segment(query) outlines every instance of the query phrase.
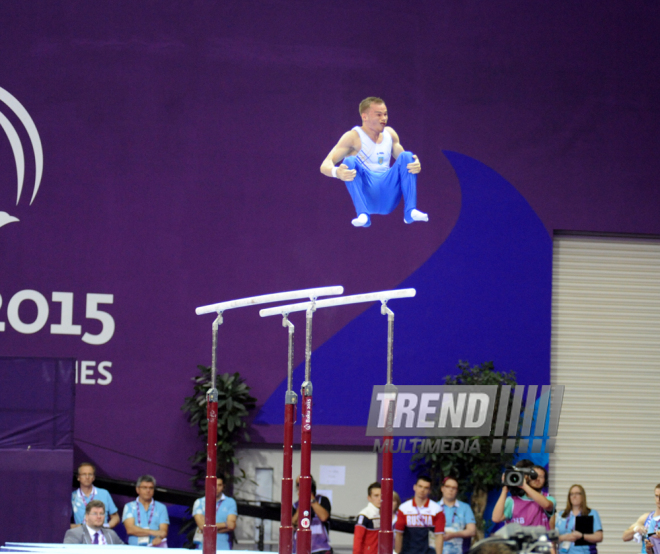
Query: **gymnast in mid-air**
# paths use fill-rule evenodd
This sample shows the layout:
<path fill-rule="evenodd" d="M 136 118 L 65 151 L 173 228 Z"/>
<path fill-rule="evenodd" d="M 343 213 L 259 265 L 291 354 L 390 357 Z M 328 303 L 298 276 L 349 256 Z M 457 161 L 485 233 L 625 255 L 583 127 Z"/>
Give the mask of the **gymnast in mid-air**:
<path fill-rule="evenodd" d="M 360 103 L 359 109 L 362 120 L 362 127 L 356 126 L 344 134 L 322 163 L 320 170 L 325 176 L 338 178 L 345 182 L 354 204 L 358 216 L 351 223 L 356 227 L 367 227 L 371 225 L 370 214 L 389 214 L 396 208 L 402 196 L 404 200 L 404 222 L 428 221 L 428 215 L 416 209 L 416 191 L 417 175 L 421 170 L 421 165 L 416 155 L 404 150 L 397 134 L 392 128 L 387 126 L 388 114 L 384 101 L 377 97 L 368 97 Z M 396 162 L 390 167 L 391 156 Z"/>

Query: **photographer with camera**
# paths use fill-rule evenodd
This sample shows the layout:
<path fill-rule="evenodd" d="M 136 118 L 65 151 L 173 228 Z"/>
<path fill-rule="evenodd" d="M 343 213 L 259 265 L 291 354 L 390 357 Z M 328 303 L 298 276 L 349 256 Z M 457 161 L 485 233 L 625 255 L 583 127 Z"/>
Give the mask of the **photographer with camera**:
<path fill-rule="evenodd" d="M 491 518 L 494 523 L 505 521 L 509 523 L 514 522 L 526 526 L 543 526 L 550 530 L 550 520 L 555 510 L 556 502 L 554 498 L 543 493 L 543 488 L 546 483 L 546 473 L 545 469 L 528 460 L 521 460 L 513 468 L 506 470 L 502 476 L 503 487 L 499 498 L 493 510 Z"/>

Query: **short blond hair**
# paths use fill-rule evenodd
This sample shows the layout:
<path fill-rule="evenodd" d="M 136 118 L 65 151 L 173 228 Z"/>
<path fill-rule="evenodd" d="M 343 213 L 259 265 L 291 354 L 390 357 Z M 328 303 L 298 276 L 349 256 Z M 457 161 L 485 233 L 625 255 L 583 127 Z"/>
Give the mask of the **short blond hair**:
<path fill-rule="evenodd" d="M 96 469 L 96 468 L 92 463 L 88 462 L 82 462 L 78 467 L 77 473 L 80 474 L 80 470 L 81 468 L 86 466 L 91 467 L 95 475 Z"/>
<path fill-rule="evenodd" d="M 364 113 L 369 109 L 372 104 L 385 104 L 381 98 L 377 97 L 369 97 L 360 102 L 359 109 L 360 116 Z"/>

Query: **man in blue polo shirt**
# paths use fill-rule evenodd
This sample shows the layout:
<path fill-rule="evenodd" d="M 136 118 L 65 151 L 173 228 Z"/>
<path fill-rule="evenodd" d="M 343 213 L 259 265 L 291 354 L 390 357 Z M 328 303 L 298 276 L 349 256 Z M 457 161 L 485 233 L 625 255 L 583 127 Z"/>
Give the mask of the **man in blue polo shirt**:
<path fill-rule="evenodd" d="M 156 480 L 150 475 L 143 475 L 138 480 L 136 484 L 137 499 L 125 505 L 122 518 L 128 537 L 129 545 L 138 546 L 165 546 L 169 525 L 168 513 L 165 505 L 152 499 L 155 492 Z"/>
<path fill-rule="evenodd" d="M 77 479 L 80 484 L 79 488 L 72 492 L 71 499 L 74 523 L 71 524 L 71 528 L 77 527 L 84 523 L 85 519 L 86 507 L 91 500 L 99 500 L 104 503 L 105 509 L 104 522 L 103 527 L 108 528 L 114 528 L 119 522 L 118 510 L 112 498 L 107 490 L 93 486 L 95 478 L 95 466 L 87 461 L 79 465 Z"/>
<path fill-rule="evenodd" d="M 226 496 L 223 492 L 224 486 L 224 477 L 218 475 L 216 485 L 216 497 L 215 501 L 216 505 L 217 550 L 230 550 L 232 547 L 232 534 L 236 526 L 237 514 L 237 505 L 234 499 Z M 193 506 L 193 516 L 198 528 L 193 539 L 197 548 L 201 550 L 203 543 L 203 530 L 205 522 L 205 512 L 206 504 L 205 497 L 196 500 Z"/>
<path fill-rule="evenodd" d="M 457 480 L 451 477 L 445 477 L 441 488 L 442 498 L 439 503 L 443 510 L 446 522 L 445 528 L 443 554 L 462 554 L 464 551 L 464 542 L 475 536 L 476 532 L 476 522 L 472 509 L 468 503 L 462 502 L 457 499 L 458 491 L 458 484 Z"/>

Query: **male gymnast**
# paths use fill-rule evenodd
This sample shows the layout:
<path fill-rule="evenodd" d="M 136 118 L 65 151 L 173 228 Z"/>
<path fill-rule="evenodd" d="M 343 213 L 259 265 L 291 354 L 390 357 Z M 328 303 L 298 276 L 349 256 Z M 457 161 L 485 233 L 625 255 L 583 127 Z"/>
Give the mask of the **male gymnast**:
<path fill-rule="evenodd" d="M 345 182 L 354 204 L 358 216 L 351 223 L 356 227 L 367 227 L 371 225 L 370 214 L 389 214 L 396 208 L 402 196 L 404 200 L 404 222 L 428 221 L 428 215 L 416 209 L 416 189 L 417 175 L 421 170 L 421 165 L 416 155 L 404 150 L 397 134 L 392 128 L 387 126 L 388 114 L 384 101 L 377 97 L 368 97 L 360 103 L 359 109 L 362 120 L 362 127 L 357 126 L 344 134 L 322 163 L 320 170 L 325 176 L 338 178 Z M 390 167 L 391 156 L 397 161 Z M 340 166 L 335 165 L 343 160 Z"/>

